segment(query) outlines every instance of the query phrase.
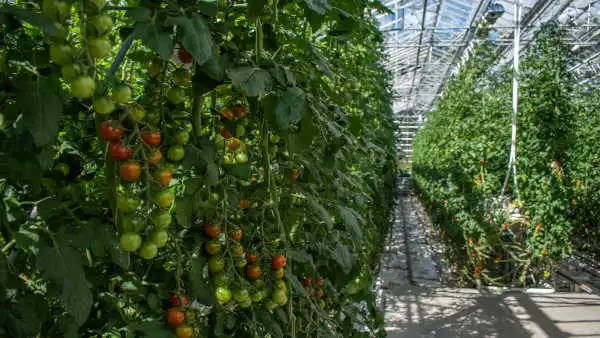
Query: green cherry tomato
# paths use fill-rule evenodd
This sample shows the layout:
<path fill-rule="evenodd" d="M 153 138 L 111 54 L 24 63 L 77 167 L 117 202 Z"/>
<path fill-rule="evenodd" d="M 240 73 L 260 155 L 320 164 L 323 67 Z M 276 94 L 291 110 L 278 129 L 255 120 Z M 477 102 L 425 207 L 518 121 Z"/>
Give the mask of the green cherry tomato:
<path fill-rule="evenodd" d="M 273 291 L 271 299 L 276 305 L 281 306 L 285 305 L 287 302 L 287 296 L 285 291 L 280 289 L 277 289 Z"/>
<path fill-rule="evenodd" d="M 277 135 L 270 135 L 269 138 L 270 142 L 274 144 L 278 143 L 280 141 L 280 137 Z"/>
<path fill-rule="evenodd" d="M 57 44 L 50 47 L 50 59 L 56 64 L 61 66 L 66 65 L 72 63 L 73 58 L 71 46 L 61 44 Z"/>
<path fill-rule="evenodd" d="M 218 202 L 220 199 L 220 197 L 218 193 L 211 193 L 209 196 L 209 201 L 214 202 Z"/>
<path fill-rule="evenodd" d="M 257 288 L 262 288 L 265 284 L 264 278 L 260 277 L 256 279 L 252 282 Z"/>
<path fill-rule="evenodd" d="M 262 289 L 255 291 L 250 294 L 250 298 L 252 302 L 256 303 L 260 302 L 265 298 L 267 294 L 266 290 Z"/>
<path fill-rule="evenodd" d="M 224 287 L 217 287 L 215 291 L 215 295 L 217 300 L 220 304 L 224 304 L 230 301 L 232 297 L 231 291 L 228 288 Z"/>
<path fill-rule="evenodd" d="M 218 273 L 223 271 L 224 269 L 224 260 L 220 257 L 216 256 L 212 256 L 209 260 L 209 270 L 213 273 Z"/>
<path fill-rule="evenodd" d="M 229 154 L 225 154 L 223 157 L 224 162 L 226 165 L 230 165 L 235 164 L 235 160 L 234 156 L 233 156 Z"/>
<path fill-rule="evenodd" d="M 111 45 L 108 40 L 97 38 L 88 40 L 88 51 L 91 57 L 99 59 L 104 58 L 110 55 L 111 49 Z"/>
<path fill-rule="evenodd" d="M 174 104 L 178 104 L 184 102 L 185 98 L 185 92 L 182 88 L 176 87 L 172 87 L 174 88 L 170 88 L 167 92 L 167 97 L 168 101 Z"/>
<path fill-rule="evenodd" d="M 167 154 L 168 159 L 174 162 L 178 162 L 182 160 L 184 158 L 185 154 L 185 150 L 183 146 L 179 145 L 175 145 L 171 147 L 170 147 Z"/>
<path fill-rule="evenodd" d="M 217 146 L 218 149 L 221 150 L 225 149 L 226 144 L 226 140 L 221 134 L 217 134 L 215 138 L 215 142 Z"/>
<path fill-rule="evenodd" d="M 214 278 L 214 282 L 216 286 L 227 286 L 230 284 L 231 280 L 229 276 L 227 274 L 223 273 L 218 273 Z"/>
<path fill-rule="evenodd" d="M 169 237 L 167 232 L 165 231 L 158 231 L 154 233 L 153 233 L 151 237 L 151 241 L 157 248 L 161 248 L 165 246 L 167 242 Z"/>
<path fill-rule="evenodd" d="M 101 97 L 93 102 L 93 105 L 95 112 L 101 115 L 107 115 L 114 111 L 115 107 L 115 106 L 111 99 L 107 97 Z"/>
<path fill-rule="evenodd" d="M 92 18 L 91 21 L 92 24 L 98 33 L 99 35 L 103 35 L 107 33 L 112 29 L 114 24 L 112 19 L 110 16 L 104 15 L 97 15 Z"/>
<path fill-rule="evenodd" d="M 271 311 L 275 309 L 278 305 L 272 300 L 271 299 L 267 299 L 264 303 L 264 305 L 266 309 Z"/>
<path fill-rule="evenodd" d="M 167 229 L 170 225 L 172 222 L 172 218 L 171 214 L 167 211 L 161 211 L 159 212 L 154 214 L 153 218 L 154 224 L 158 229 Z"/>
<path fill-rule="evenodd" d="M 134 252 L 139 249 L 142 243 L 142 238 L 136 233 L 132 232 L 128 232 L 121 235 L 120 240 L 120 245 L 122 250 L 128 252 Z"/>
<path fill-rule="evenodd" d="M 122 228 L 124 232 L 142 232 L 145 227 L 145 225 L 141 219 L 131 214 L 128 214 L 123 217 L 121 221 Z"/>
<path fill-rule="evenodd" d="M 129 213 L 133 212 L 141 205 L 141 201 L 139 199 L 129 196 L 125 195 L 123 196 L 119 196 L 118 199 L 118 209 L 125 213 Z"/>
<path fill-rule="evenodd" d="M 237 289 L 233 291 L 233 299 L 238 303 L 246 302 L 246 301 L 250 300 L 250 296 L 248 290 L 243 288 L 239 289 Z"/>
<path fill-rule="evenodd" d="M 155 77 L 162 73 L 165 69 L 165 65 L 164 64 L 161 60 L 155 59 L 151 61 L 150 62 L 148 66 L 148 70 L 151 76 Z"/>
<path fill-rule="evenodd" d="M 248 157 L 246 153 L 244 152 L 238 152 L 236 155 L 236 159 L 235 157 L 236 163 L 242 164 L 248 162 Z"/>
<path fill-rule="evenodd" d="M 86 75 L 83 75 L 74 80 L 71 86 L 71 92 L 74 97 L 82 99 L 86 99 L 92 97 L 96 88 L 96 84 L 94 80 L 90 77 Z"/>
<path fill-rule="evenodd" d="M 191 82 L 191 73 L 187 70 L 185 68 L 181 68 L 174 72 L 173 79 L 175 83 L 175 84 L 185 86 L 189 85 Z"/>
<path fill-rule="evenodd" d="M 68 15 L 70 10 L 69 6 L 66 2 L 62 1 L 48 0 L 44 0 L 42 4 L 42 11 L 45 16 L 54 20 L 63 21 Z"/>
<path fill-rule="evenodd" d="M 148 242 L 143 244 L 138 253 L 142 258 L 147 259 L 147 260 L 152 259 L 156 256 L 158 252 L 158 248 L 155 244 L 151 242 Z"/>
<path fill-rule="evenodd" d="M 143 120 L 145 118 L 146 114 L 144 107 L 140 106 L 142 105 L 137 105 L 132 106 L 130 110 L 129 109 L 130 116 L 133 120 L 139 122 Z"/>
<path fill-rule="evenodd" d="M 64 176 L 68 176 L 70 172 L 70 167 L 65 163 L 58 163 L 54 168 L 55 171 L 59 172 Z"/>
<path fill-rule="evenodd" d="M 132 95 L 131 88 L 127 86 L 121 86 L 113 90 L 112 94 L 112 98 L 114 102 L 118 104 L 122 104 L 126 103 L 130 101 Z"/>
<path fill-rule="evenodd" d="M 186 131 L 180 131 L 175 134 L 175 140 L 178 145 L 184 145 L 188 143 L 190 138 L 190 136 L 188 132 Z"/>
<path fill-rule="evenodd" d="M 61 72 L 63 76 L 66 80 L 73 80 L 78 77 L 81 71 L 80 66 L 77 64 L 68 64 L 70 65 L 65 65 L 61 67 Z"/>
<path fill-rule="evenodd" d="M 164 209 L 168 208 L 173 204 L 175 196 L 174 195 L 170 190 L 166 189 L 159 192 L 155 193 L 152 199 L 155 204 Z"/>

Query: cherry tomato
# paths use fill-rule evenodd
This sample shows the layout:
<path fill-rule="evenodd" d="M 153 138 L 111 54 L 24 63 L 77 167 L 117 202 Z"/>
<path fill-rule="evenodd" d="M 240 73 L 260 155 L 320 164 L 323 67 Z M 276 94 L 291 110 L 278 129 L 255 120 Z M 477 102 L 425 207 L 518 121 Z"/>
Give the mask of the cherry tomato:
<path fill-rule="evenodd" d="M 169 325 L 173 326 L 177 326 L 183 324 L 185 320 L 185 314 L 177 308 L 170 308 L 167 312 L 167 321 Z"/>
<path fill-rule="evenodd" d="M 233 113 L 237 119 L 238 118 L 241 119 L 247 116 L 248 111 L 246 107 L 247 106 L 245 106 L 241 104 L 236 104 L 233 108 Z"/>
<path fill-rule="evenodd" d="M 69 64 L 61 67 L 61 73 L 66 80 L 73 80 L 77 78 L 81 72 L 81 67 L 77 64 Z"/>
<path fill-rule="evenodd" d="M 250 265 L 254 264 L 258 262 L 258 255 L 254 253 L 248 253 L 247 256 L 247 263 Z"/>
<path fill-rule="evenodd" d="M 233 243 L 230 247 L 231 252 L 234 257 L 237 258 L 243 257 L 244 253 L 244 250 L 242 246 L 237 243 Z M 244 258 L 244 264 L 240 266 L 244 266 L 246 265 L 246 261 Z"/>
<path fill-rule="evenodd" d="M 250 298 L 252 302 L 256 303 L 260 302 L 266 297 L 267 293 L 265 289 L 261 289 L 259 290 L 254 291 L 256 292 L 251 293 Z"/>
<path fill-rule="evenodd" d="M 223 160 L 226 165 L 231 165 L 235 163 L 235 158 L 232 156 L 228 154 L 226 154 L 223 156 Z"/>
<path fill-rule="evenodd" d="M 141 257 L 148 260 L 153 258 L 157 256 L 158 250 L 157 246 L 153 243 L 149 242 L 151 243 L 144 243 L 140 249 L 138 253 L 140 257 Z"/>
<path fill-rule="evenodd" d="M 206 223 L 204 228 L 205 230 L 206 235 L 211 238 L 215 238 L 219 236 L 221 233 L 221 228 L 217 225 L 216 225 L 209 222 L 207 223 Z"/>
<path fill-rule="evenodd" d="M 273 269 L 281 269 L 285 267 L 286 265 L 286 260 L 284 256 L 280 255 L 277 255 L 273 257 L 272 261 L 272 265 Z"/>
<path fill-rule="evenodd" d="M 159 212 L 154 214 L 153 218 L 154 224 L 158 229 L 164 229 L 168 228 L 172 221 L 172 217 L 170 213 L 167 211 L 161 211 Z"/>
<path fill-rule="evenodd" d="M 283 290 L 277 289 L 273 291 L 271 299 L 276 305 L 281 306 L 285 305 L 287 302 L 287 296 L 285 291 Z"/>
<path fill-rule="evenodd" d="M 233 151 L 238 150 L 242 145 L 241 141 L 237 138 L 233 138 L 229 144 L 228 143 L 228 148 Z"/>
<path fill-rule="evenodd" d="M 190 84 L 191 82 L 191 73 L 187 70 L 184 68 L 179 68 L 173 75 L 173 77 L 174 83 L 179 85 L 186 86 Z"/>
<path fill-rule="evenodd" d="M 143 120 L 145 118 L 146 114 L 144 107 L 141 106 L 136 104 L 131 107 L 129 111 L 130 115 L 129 115 L 134 121 L 139 122 Z"/>
<path fill-rule="evenodd" d="M 167 100 L 173 104 L 179 104 L 185 101 L 186 97 L 185 95 L 185 91 L 181 88 L 177 87 L 171 87 L 167 92 Z"/>
<path fill-rule="evenodd" d="M 318 300 L 324 296 L 324 291 L 321 289 L 318 290 L 314 292 L 314 297 Z"/>
<path fill-rule="evenodd" d="M 241 249 L 241 254 L 234 258 L 234 262 L 235 266 L 239 268 L 243 268 L 246 267 L 247 263 L 245 258 L 243 256 L 243 248 L 239 248 Z M 234 256 L 236 255 L 234 252 Z"/>
<path fill-rule="evenodd" d="M 153 131 L 151 132 L 143 132 L 142 135 L 143 142 L 149 146 L 155 146 L 161 143 L 161 133 L 158 131 Z"/>
<path fill-rule="evenodd" d="M 145 229 L 146 225 L 141 218 L 137 217 L 136 216 L 131 214 L 128 214 L 123 216 L 121 222 L 123 231 L 126 232 L 134 232 L 138 233 L 143 231 Z"/>
<path fill-rule="evenodd" d="M 214 278 L 214 282 L 216 286 L 228 286 L 230 283 L 230 277 L 225 273 L 218 273 L 220 274 L 216 274 Z"/>
<path fill-rule="evenodd" d="M 159 206 L 160 207 L 165 209 L 170 207 L 173 203 L 175 198 L 174 194 L 169 190 L 165 189 L 154 194 L 153 199 L 152 197 L 153 202 Z"/>
<path fill-rule="evenodd" d="M 162 154 L 159 149 L 154 149 L 154 150 L 152 154 L 148 159 L 148 163 L 153 166 L 154 166 L 158 165 L 161 161 L 163 157 Z"/>
<path fill-rule="evenodd" d="M 118 209 L 123 212 L 126 213 L 131 213 L 135 211 L 141 204 L 141 201 L 138 199 L 128 195 L 122 195 L 118 197 Z"/>
<path fill-rule="evenodd" d="M 111 144 L 109 148 L 109 152 L 111 156 L 114 160 L 120 161 L 124 161 L 130 159 L 133 153 L 133 151 L 131 148 L 124 146 L 121 145 L 120 141 L 117 141 L 112 143 Z"/>
<path fill-rule="evenodd" d="M 177 338 L 189 338 L 193 337 L 193 330 L 190 326 L 186 325 L 181 325 L 177 327 L 176 326 L 176 331 L 175 331 Z"/>
<path fill-rule="evenodd" d="M 240 288 L 242 289 L 237 289 L 233 291 L 233 298 L 237 303 L 241 303 L 246 302 L 249 300 L 250 300 L 250 296 L 248 290 L 244 288 Z"/>
<path fill-rule="evenodd" d="M 246 153 L 244 152 L 238 152 L 236 155 L 235 160 L 236 158 L 236 163 L 241 163 L 239 164 L 247 163 L 248 161 L 248 157 Z"/>
<path fill-rule="evenodd" d="M 230 109 L 226 108 L 225 108 L 221 111 L 221 115 L 228 120 L 233 120 L 234 116 L 232 111 Z"/>
<path fill-rule="evenodd" d="M 156 232 L 152 234 L 150 240 L 157 248 L 161 248 L 163 247 L 167 244 L 169 236 L 168 237 L 168 232 L 167 232 L 163 230 Z"/>
<path fill-rule="evenodd" d="M 312 277 L 308 277 L 304 279 L 302 283 L 304 287 L 305 286 L 310 286 L 312 283 Z"/>
<path fill-rule="evenodd" d="M 88 51 L 90 55 L 94 58 L 100 59 L 106 57 L 110 54 L 112 47 L 109 41 L 104 39 L 98 38 L 93 38 L 88 40 Z"/>
<path fill-rule="evenodd" d="M 189 303 L 188 298 L 185 296 L 174 294 L 172 294 L 170 298 L 170 300 L 172 307 L 179 307 L 183 305 L 188 305 Z"/>
<path fill-rule="evenodd" d="M 131 88 L 127 86 L 121 86 L 113 90 L 112 94 L 112 98 L 114 102 L 118 104 L 122 104 L 126 103 L 130 101 L 132 95 Z"/>
<path fill-rule="evenodd" d="M 228 288 L 224 287 L 218 287 L 215 292 L 215 295 L 217 300 L 220 304 L 224 304 L 230 301 L 232 297 L 231 291 Z"/>
<path fill-rule="evenodd" d="M 218 242 L 213 240 L 205 243 L 205 248 L 206 252 L 210 255 L 216 255 L 220 253 L 221 251 L 221 244 Z"/>
<path fill-rule="evenodd" d="M 250 207 L 250 203 L 249 201 L 244 199 L 245 200 L 240 200 L 239 203 L 239 207 L 242 209 L 248 209 Z"/>
<path fill-rule="evenodd" d="M 190 138 L 190 136 L 188 132 L 186 131 L 180 131 L 175 134 L 175 140 L 178 145 L 184 145 L 188 143 Z"/>
<path fill-rule="evenodd" d="M 100 134 L 105 141 L 113 142 L 119 140 L 124 134 L 124 129 L 122 125 L 117 121 L 107 120 L 100 125 Z"/>
<path fill-rule="evenodd" d="M 161 73 L 165 70 L 165 67 L 164 62 L 158 59 L 154 59 L 153 61 L 152 59 L 148 65 L 148 70 L 151 76 L 155 77 Z"/>
<path fill-rule="evenodd" d="M 238 227 L 236 227 L 230 231 L 229 234 L 229 238 L 232 240 L 236 241 L 240 241 L 242 237 L 242 230 Z"/>
<path fill-rule="evenodd" d="M 264 303 L 265 308 L 270 311 L 274 310 L 278 305 L 271 299 L 266 299 Z"/>
<path fill-rule="evenodd" d="M 167 156 L 171 161 L 176 162 L 180 161 L 184 158 L 185 154 L 185 150 L 183 146 L 179 145 L 175 145 L 171 147 L 170 147 L 168 151 Z"/>
<path fill-rule="evenodd" d="M 209 266 L 209 270 L 213 273 L 218 273 L 223 271 L 224 269 L 224 264 L 225 266 L 224 260 L 220 257 L 216 256 L 212 256 L 209 260 L 208 262 Z"/>
<path fill-rule="evenodd" d="M 141 167 L 138 162 L 127 161 L 120 165 L 119 172 L 122 179 L 126 181 L 136 181 L 140 178 L 141 174 Z"/>
<path fill-rule="evenodd" d="M 262 288 L 265 284 L 264 279 L 261 277 L 258 278 L 252 281 L 253 285 L 258 288 Z"/>
<path fill-rule="evenodd" d="M 300 172 L 296 169 L 294 169 L 291 171 L 289 176 L 292 181 L 296 181 L 299 178 L 300 174 Z"/>
<path fill-rule="evenodd" d="M 140 247 L 142 243 L 142 239 L 141 236 L 136 233 L 132 232 L 127 232 L 129 233 L 124 233 L 120 238 L 120 246 L 123 251 L 129 252 L 133 252 L 137 251 Z"/>
<path fill-rule="evenodd" d="M 74 80 L 71 85 L 71 92 L 74 97 L 81 99 L 86 99 L 91 97 L 94 93 L 96 86 L 95 81 L 90 77 L 86 75 L 83 75 Z"/>
<path fill-rule="evenodd" d="M 287 291 L 287 287 L 286 283 L 282 280 L 276 280 L 275 283 L 275 287 L 280 290 Z"/>
<path fill-rule="evenodd" d="M 315 284 L 315 285 L 317 288 L 321 288 L 324 284 L 324 283 L 323 279 L 318 280 Z"/>
<path fill-rule="evenodd" d="M 274 279 L 279 280 L 283 279 L 285 274 L 284 269 L 278 269 L 274 271 L 273 274 Z"/>
<path fill-rule="evenodd" d="M 112 19 L 110 16 L 104 15 L 96 15 L 90 20 L 92 25 L 93 25 L 99 35 L 103 35 L 109 32 L 112 28 L 114 24 Z"/>
<path fill-rule="evenodd" d="M 247 268 L 247 274 L 248 278 L 253 279 L 257 279 L 261 274 L 261 270 L 259 266 L 257 265 L 248 265 Z"/>
<path fill-rule="evenodd" d="M 107 115 L 114 111 L 115 107 L 115 106 L 111 99 L 107 97 L 101 97 L 93 102 L 93 106 L 96 113 L 102 115 Z"/>
<path fill-rule="evenodd" d="M 55 63 L 60 66 L 67 65 L 72 63 L 73 56 L 73 52 L 71 46 L 61 44 L 57 44 L 50 47 L 50 59 Z"/>
<path fill-rule="evenodd" d="M 154 177 L 158 184 L 164 187 L 168 186 L 170 183 L 172 178 L 172 174 L 170 170 L 169 170 L 165 168 L 159 170 L 155 173 Z"/>
<path fill-rule="evenodd" d="M 193 61 L 193 56 L 186 50 L 182 47 L 180 47 L 178 53 L 179 60 L 184 64 L 191 64 Z"/>
<path fill-rule="evenodd" d="M 225 139 L 229 139 L 233 137 L 233 135 L 225 128 L 221 128 L 220 133 L 221 136 Z"/>

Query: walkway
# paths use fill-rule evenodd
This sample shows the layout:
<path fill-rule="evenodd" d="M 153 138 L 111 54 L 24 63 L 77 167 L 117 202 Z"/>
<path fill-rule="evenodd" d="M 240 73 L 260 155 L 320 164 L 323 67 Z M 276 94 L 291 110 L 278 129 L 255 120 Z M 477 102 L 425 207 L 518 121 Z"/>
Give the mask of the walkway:
<path fill-rule="evenodd" d="M 485 290 L 452 288 L 442 287 L 445 268 L 442 259 L 440 245 L 436 244 L 427 233 L 429 227 L 416 198 L 410 194 L 410 186 L 406 178 L 395 214 L 394 225 L 383 254 L 380 274 L 376 284 L 379 304 L 385 313 L 386 329 L 390 338 L 436 337 L 447 338 L 476 337 L 480 338 L 497 337 L 519 338 L 524 337 L 547 337 L 552 338 L 575 337 L 600 337 L 600 297 L 581 293 L 528 294 L 521 292 L 511 292 L 495 293 Z"/>

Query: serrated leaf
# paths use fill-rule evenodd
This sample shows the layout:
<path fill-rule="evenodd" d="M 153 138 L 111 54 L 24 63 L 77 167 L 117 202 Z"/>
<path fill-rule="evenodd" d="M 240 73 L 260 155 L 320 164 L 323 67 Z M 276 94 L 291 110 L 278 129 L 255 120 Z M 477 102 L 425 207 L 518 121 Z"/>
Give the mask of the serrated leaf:
<path fill-rule="evenodd" d="M 292 288 L 296 293 L 301 294 L 306 297 L 310 297 L 310 296 L 306 291 L 304 287 L 300 281 L 298 279 L 290 270 L 289 272 L 289 268 L 286 268 L 286 274 L 285 272 L 286 278 L 289 282 L 291 284 Z"/>
<path fill-rule="evenodd" d="M 312 265 L 313 260 L 311 255 L 309 254 L 304 250 L 289 250 L 288 253 L 291 258 L 296 261 L 302 263 L 311 263 Z"/>
<path fill-rule="evenodd" d="M 322 15 L 326 13 L 326 11 L 330 8 L 329 5 L 328 0 L 304 0 L 304 1 L 310 9 Z"/>
<path fill-rule="evenodd" d="M 302 89 L 295 87 L 291 88 L 288 88 L 279 99 L 275 110 L 276 124 L 282 130 L 287 130 L 292 125 L 297 123 L 301 120 L 306 109 L 306 94 Z"/>
<path fill-rule="evenodd" d="M 210 304 L 214 303 L 214 296 L 211 291 L 212 289 L 204 277 L 204 268 L 207 262 L 206 256 L 200 256 L 198 257 L 194 257 L 191 261 L 191 268 L 189 276 L 190 281 L 191 295 L 206 304 Z"/>
<path fill-rule="evenodd" d="M 308 203 L 309 207 L 316 213 L 319 219 L 320 220 L 325 223 L 330 227 L 333 226 L 333 222 L 331 218 L 331 216 L 324 206 L 322 205 L 317 201 L 313 199 L 311 199 Z"/>
<path fill-rule="evenodd" d="M 183 227 L 188 227 L 192 224 L 195 215 L 194 200 L 193 198 L 184 198 L 186 199 L 181 199 L 177 201 L 175 213 L 175 218 L 178 224 Z"/>
<path fill-rule="evenodd" d="M 169 330 L 165 329 L 164 323 L 157 321 L 151 321 L 153 322 L 148 322 L 130 323 L 127 327 L 130 332 L 137 332 L 142 333 L 143 337 L 160 338 L 175 338 L 175 333 Z"/>
<path fill-rule="evenodd" d="M 93 301 L 89 282 L 87 281 L 83 267 L 84 261 L 81 254 L 64 243 L 57 241 L 55 247 L 50 247 L 43 245 L 40 246 L 36 262 L 38 268 L 42 273 L 43 277 L 53 282 L 56 286 L 59 298 L 65 306 L 70 315 L 74 318 L 75 322 L 80 326 L 86 321 L 89 315 Z"/>
<path fill-rule="evenodd" d="M 228 74 L 234 86 L 244 91 L 247 96 L 254 97 L 266 92 L 272 88 L 272 77 L 268 71 L 260 68 L 244 67 L 239 67 L 229 71 Z"/>
<path fill-rule="evenodd" d="M 210 187 L 215 186 L 218 184 L 219 178 L 219 171 L 218 167 L 215 163 L 211 162 L 206 165 L 204 174 L 205 184 Z"/>
<path fill-rule="evenodd" d="M 356 244 L 360 244 L 362 241 L 362 232 L 358 218 L 358 215 L 354 209 L 347 207 L 343 206 L 339 206 L 340 216 L 344 222 L 346 228 L 351 235 L 353 240 Z"/>
<path fill-rule="evenodd" d="M 158 53 L 161 58 L 166 60 L 171 58 L 173 51 L 174 42 L 170 31 L 159 22 L 157 21 L 151 21 L 149 22 L 140 22 L 136 25 L 135 32 L 136 36 L 140 37 L 145 45 L 152 50 Z"/>
<path fill-rule="evenodd" d="M 56 36 L 56 26 L 53 20 L 43 15 L 37 13 L 31 10 L 26 9 L 17 7 L 4 3 L 2 7 L 0 7 L 0 14 L 7 14 L 13 16 L 16 20 L 29 22 L 32 25 L 37 27 L 41 29 L 48 34 L 52 36 Z"/>
<path fill-rule="evenodd" d="M 353 263 L 353 258 L 346 246 L 338 242 L 334 249 L 329 249 L 332 257 L 339 265 L 344 273 L 347 274 L 351 271 Z"/>
<path fill-rule="evenodd" d="M 126 11 L 126 16 L 136 21 L 150 21 L 152 17 L 151 18 L 152 13 L 150 10 L 144 7 L 135 7 L 130 9 Z"/>
<path fill-rule="evenodd" d="M 57 137 L 61 113 L 63 109 L 61 85 L 57 77 L 41 77 L 39 81 L 30 83 L 17 94 L 17 102 L 19 103 L 24 125 L 32 136 L 37 147 L 43 147 L 54 142 Z"/>
<path fill-rule="evenodd" d="M 200 15 L 196 14 L 189 18 L 185 16 L 171 17 L 167 19 L 166 24 L 177 24 L 181 30 L 181 36 L 180 41 L 184 48 L 193 56 L 194 60 L 198 65 L 202 65 L 214 55 L 216 49 L 206 20 Z"/>
<path fill-rule="evenodd" d="M 274 338 L 279 337 L 284 337 L 283 332 L 280 325 L 273 318 L 271 314 L 267 311 L 263 309 L 258 309 L 255 311 L 257 320 L 262 323 L 266 331 L 270 336 Z"/>
<path fill-rule="evenodd" d="M 326 75 L 329 79 L 333 81 L 334 79 L 334 75 L 331 69 L 329 62 L 323 55 L 315 46 L 311 44 L 310 49 L 312 53 L 315 57 L 312 61 L 318 66 L 320 71 Z"/>

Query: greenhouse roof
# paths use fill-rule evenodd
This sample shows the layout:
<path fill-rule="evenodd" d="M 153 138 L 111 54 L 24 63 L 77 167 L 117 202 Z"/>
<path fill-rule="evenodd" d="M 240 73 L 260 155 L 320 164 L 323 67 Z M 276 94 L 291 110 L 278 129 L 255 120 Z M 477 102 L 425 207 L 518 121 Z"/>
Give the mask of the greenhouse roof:
<path fill-rule="evenodd" d="M 487 39 L 492 40 L 502 56 L 500 65 L 510 62 L 513 58 L 513 45 L 515 25 L 515 1 L 469 0 L 388 0 L 383 3 L 394 13 L 377 15 L 379 27 L 384 34 L 388 68 L 393 75 L 394 103 L 394 111 L 399 119 L 409 116 L 419 118 L 413 123 L 419 125 L 424 115 L 433 108 L 437 99 L 441 94 L 447 80 L 454 74 L 468 55 L 474 44 L 478 42 L 475 32 L 478 24 L 486 18 L 492 29 Z M 552 20 L 557 20 L 568 28 L 570 35 L 568 43 L 576 50 L 580 60 L 571 68 L 580 83 L 584 83 L 600 76 L 600 0 L 520 0 L 519 20 L 521 29 L 521 51 L 526 47 L 542 24 Z"/>

